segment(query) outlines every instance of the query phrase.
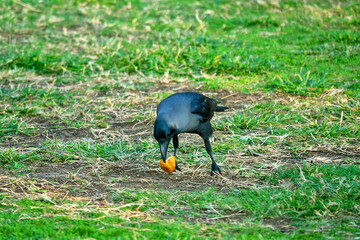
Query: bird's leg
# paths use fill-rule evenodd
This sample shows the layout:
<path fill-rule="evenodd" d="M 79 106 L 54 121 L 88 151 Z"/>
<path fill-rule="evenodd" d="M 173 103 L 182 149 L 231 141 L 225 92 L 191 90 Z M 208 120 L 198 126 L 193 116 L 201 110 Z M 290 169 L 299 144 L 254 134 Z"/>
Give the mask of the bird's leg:
<path fill-rule="evenodd" d="M 207 152 L 210 156 L 212 161 L 211 170 L 211 175 L 215 175 L 214 174 L 216 171 L 222 175 L 220 168 L 219 168 L 214 159 L 212 155 L 212 150 L 211 145 L 209 139 L 210 138 L 207 138 L 203 137 L 204 143 L 205 143 L 205 147 Z"/>
<path fill-rule="evenodd" d="M 179 144 L 178 135 L 174 135 L 173 139 L 174 151 L 174 157 L 176 157 L 176 152 L 178 148 Z M 181 171 L 181 170 L 178 166 L 176 159 L 175 160 L 175 165 L 176 163 L 175 168 L 176 170 Z"/>
<path fill-rule="evenodd" d="M 178 148 L 179 144 L 178 135 L 174 135 L 176 136 L 173 136 L 173 141 L 174 151 L 174 155 L 176 158 L 176 152 Z"/>

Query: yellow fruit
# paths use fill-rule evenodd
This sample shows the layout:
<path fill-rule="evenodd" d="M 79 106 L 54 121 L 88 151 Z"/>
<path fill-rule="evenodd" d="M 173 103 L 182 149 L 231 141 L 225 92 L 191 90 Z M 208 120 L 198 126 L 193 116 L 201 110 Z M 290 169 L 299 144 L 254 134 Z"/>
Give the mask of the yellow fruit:
<path fill-rule="evenodd" d="M 175 170 L 175 156 L 172 156 L 164 162 L 163 160 L 160 160 L 160 165 L 161 169 L 162 169 L 166 172 L 170 174 L 171 173 Z"/>

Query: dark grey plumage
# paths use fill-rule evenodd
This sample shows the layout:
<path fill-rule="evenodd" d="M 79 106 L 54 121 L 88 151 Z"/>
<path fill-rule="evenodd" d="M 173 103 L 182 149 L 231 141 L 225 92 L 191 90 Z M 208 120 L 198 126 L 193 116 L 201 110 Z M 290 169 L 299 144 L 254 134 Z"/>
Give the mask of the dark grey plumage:
<path fill-rule="evenodd" d="M 174 94 L 161 101 L 157 108 L 157 115 L 154 127 L 154 138 L 158 141 L 162 158 L 165 162 L 167 155 L 167 151 L 170 140 L 173 139 L 174 151 L 174 156 L 176 156 L 176 152 L 179 144 L 178 134 L 183 133 L 195 133 L 201 136 L 204 141 L 206 150 L 210 156 L 212 161 L 211 174 L 217 171 L 221 174 L 221 170 L 217 165 L 212 155 L 212 151 L 209 139 L 213 132 L 210 122 L 213 116 L 215 111 L 223 111 L 228 108 L 217 106 L 217 102 L 215 99 L 209 98 L 201 94 L 193 92 L 183 92 Z M 176 162 L 176 169 L 180 171 L 180 169 Z"/>

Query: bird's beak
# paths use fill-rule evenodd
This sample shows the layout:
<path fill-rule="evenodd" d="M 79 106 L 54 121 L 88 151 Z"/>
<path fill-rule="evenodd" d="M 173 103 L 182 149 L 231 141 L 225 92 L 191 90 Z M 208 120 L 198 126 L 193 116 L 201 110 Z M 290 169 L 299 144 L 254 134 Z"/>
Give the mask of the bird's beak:
<path fill-rule="evenodd" d="M 167 154 L 168 146 L 170 142 L 170 140 L 166 140 L 166 141 L 159 142 L 160 148 L 161 156 L 164 162 L 165 162 L 167 158 Z"/>

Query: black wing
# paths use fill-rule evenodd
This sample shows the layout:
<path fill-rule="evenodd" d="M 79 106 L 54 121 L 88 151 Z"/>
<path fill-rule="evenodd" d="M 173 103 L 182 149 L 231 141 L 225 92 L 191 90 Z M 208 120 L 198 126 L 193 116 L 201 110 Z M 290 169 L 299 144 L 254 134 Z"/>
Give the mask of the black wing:
<path fill-rule="evenodd" d="M 216 102 L 209 98 L 199 94 L 199 95 L 194 98 L 191 103 L 191 113 L 196 114 L 198 114 L 203 117 L 202 122 L 204 122 L 209 120 L 213 117 L 215 109 L 216 109 Z"/>

